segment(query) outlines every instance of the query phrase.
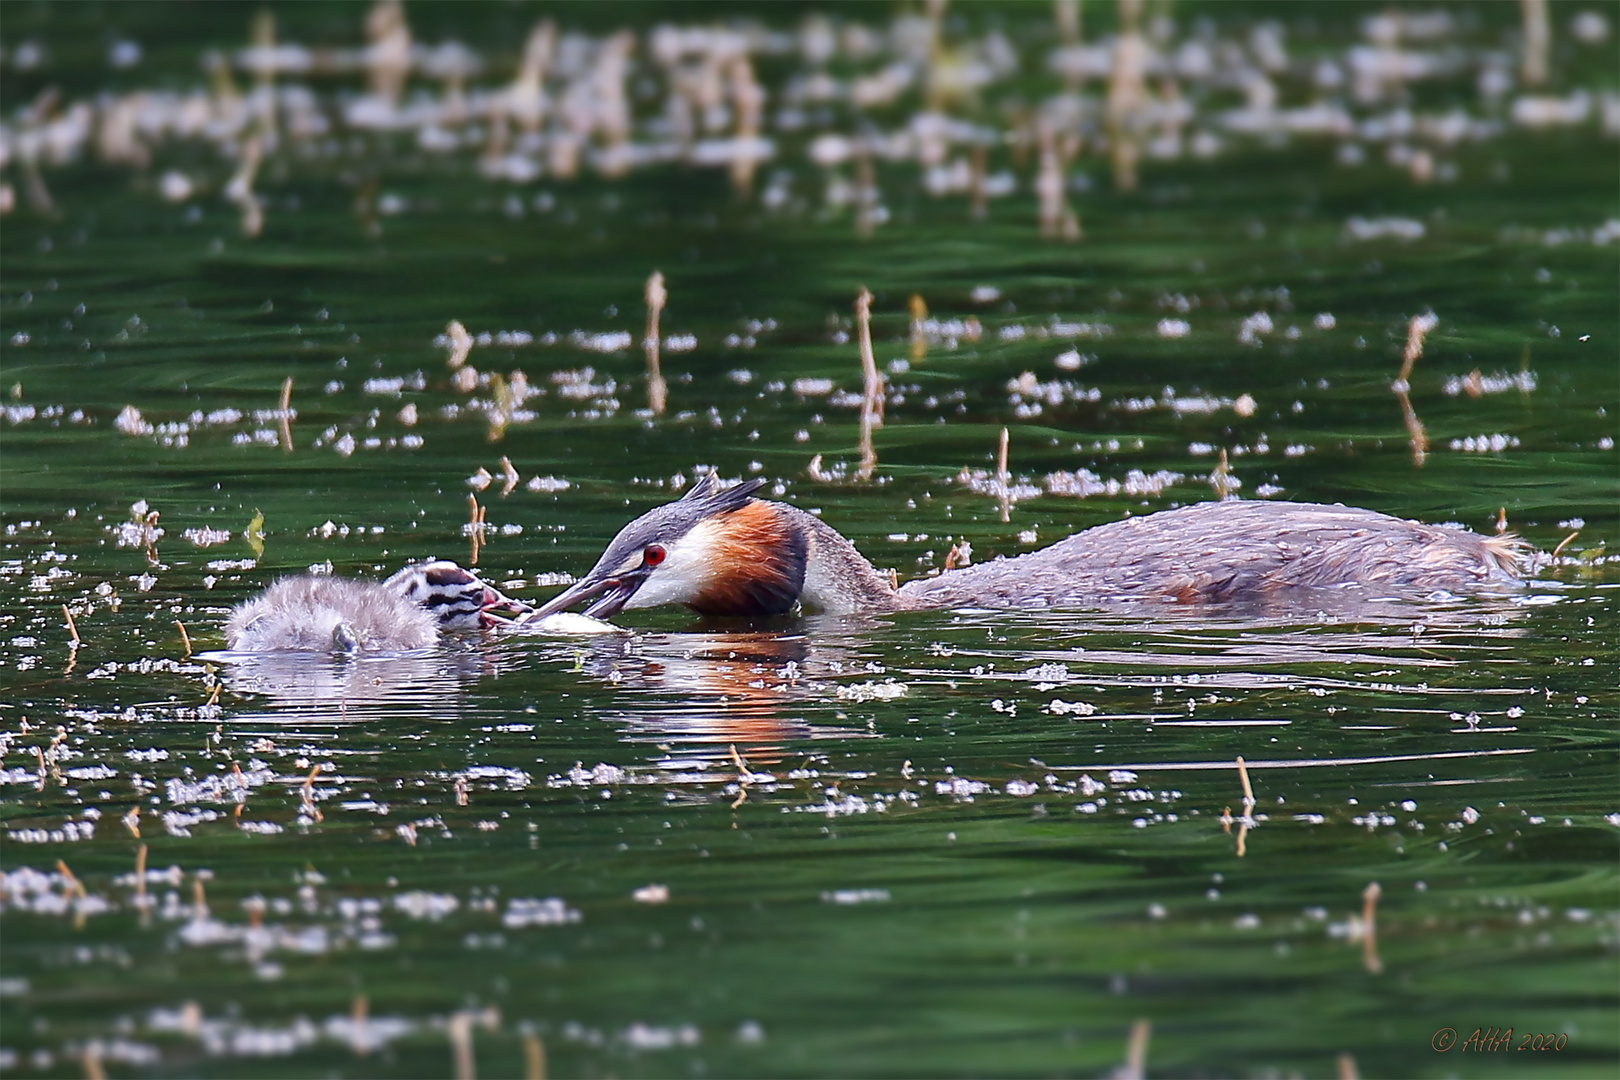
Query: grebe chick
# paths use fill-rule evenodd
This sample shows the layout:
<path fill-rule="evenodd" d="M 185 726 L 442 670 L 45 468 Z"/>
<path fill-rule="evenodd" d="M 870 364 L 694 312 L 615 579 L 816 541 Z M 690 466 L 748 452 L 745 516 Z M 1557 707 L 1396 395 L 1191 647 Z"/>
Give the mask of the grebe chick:
<path fill-rule="evenodd" d="M 243 652 L 296 651 L 337 653 L 402 652 L 433 646 L 441 629 L 473 629 L 493 624 L 492 610 L 527 611 L 529 606 L 506 596 L 452 561 L 437 560 L 408 566 L 380 583 L 311 575 L 284 578 L 232 611 L 225 628 L 228 649 Z"/>
<path fill-rule="evenodd" d="M 1462 529 L 1436 527 L 1341 505 L 1237 501 L 1208 502 L 1106 524 L 1070 536 L 1042 550 L 909 581 L 897 588 L 834 529 L 799 508 L 752 497 L 765 482 L 757 478 L 722 491 L 710 473 L 680 500 L 650 510 L 620 531 L 588 575 L 535 610 L 535 619 L 588 600 L 586 614 L 605 619 L 621 610 L 680 603 L 703 615 L 754 616 L 787 614 L 798 606 L 838 614 L 972 607 L 1003 608 L 1082 608 L 1121 600 L 1208 601 L 1257 600 L 1303 590 L 1361 586 L 1394 591 L 1472 591 L 1484 586 L 1517 584 L 1528 565 L 1528 545 L 1510 536 L 1485 537 Z"/>

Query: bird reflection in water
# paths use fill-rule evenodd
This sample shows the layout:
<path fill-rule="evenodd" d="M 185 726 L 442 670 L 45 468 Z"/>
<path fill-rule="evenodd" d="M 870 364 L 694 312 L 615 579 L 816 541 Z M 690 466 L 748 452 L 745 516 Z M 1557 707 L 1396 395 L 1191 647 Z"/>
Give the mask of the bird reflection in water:
<path fill-rule="evenodd" d="M 406 653 L 350 656 L 297 653 L 204 653 L 199 658 L 222 660 L 222 680 L 227 691 L 237 695 L 268 698 L 277 708 L 341 713 L 349 720 L 351 711 L 403 710 L 447 720 L 459 716 L 457 701 L 472 682 L 500 674 L 507 666 L 498 652 L 482 647 L 484 641 L 470 639 Z"/>
<path fill-rule="evenodd" d="M 682 748 L 682 755 L 702 760 L 727 758 L 729 744 L 748 748 L 748 761 L 759 766 L 780 762 L 788 751 L 783 744 L 830 737 L 845 738 L 862 736 L 863 730 L 810 723 L 805 717 L 807 708 L 826 701 L 838 677 L 866 671 L 873 654 L 869 636 L 887 621 L 864 617 L 809 616 L 747 622 L 706 620 L 689 631 L 592 638 L 583 643 L 582 674 L 625 690 L 657 692 L 621 694 L 599 715 L 620 727 L 628 741 Z"/>

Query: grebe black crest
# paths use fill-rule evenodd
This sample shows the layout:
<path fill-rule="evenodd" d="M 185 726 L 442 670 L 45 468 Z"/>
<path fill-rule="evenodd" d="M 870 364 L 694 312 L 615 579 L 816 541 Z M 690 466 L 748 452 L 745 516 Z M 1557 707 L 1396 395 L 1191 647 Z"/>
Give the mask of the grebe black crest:
<path fill-rule="evenodd" d="M 834 529 L 797 507 L 752 497 L 765 481 L 757 479 L 723 489 L 710 473 L 677 501 L 655 508 L 623 527 L 589 573 L 536 610 L 539 618 L 589 600 L 586 614 L 607 619 L 621 610 L 680 603 L 704 615 L 759 616 L 785 614 L 799 606 L 834 614 L 956 608 L 1085 608 L 1118 601 L 1151 600 L 1187 603 L 1265 600 L 1316 590 L 1355 587 L 1395 592 L 1466 592 L 1518 583 L 1529 567 L 1529 546 L 1510 536 L 1487 537 L 1459 528 L 1434 526 L 1340 505 L 1235 500 L 1208 502 L 1119 521 L 1082 531 L 1039 551 L 940 573 L 896 586 Z"/>
<path fill-rule="evenodd" d="M 228 649 L 243 652 L 297 651 L 337 653 L 402 652 L 434 645 L 441 629 L 474 629 L 492 624 L 492 611 L 529 611 L 529 606 L 505 596 L 471 571 L 445 559 L 410 565 L 380 583 L 309 574 L 280 579 L 259 595 L 234 609 L 225 626 Z"/>

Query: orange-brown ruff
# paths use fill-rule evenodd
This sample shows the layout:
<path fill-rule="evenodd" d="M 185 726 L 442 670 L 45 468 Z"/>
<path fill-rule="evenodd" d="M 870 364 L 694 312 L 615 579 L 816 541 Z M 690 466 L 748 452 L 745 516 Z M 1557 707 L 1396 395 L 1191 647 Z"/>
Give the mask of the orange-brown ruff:
<path fill-rule="evenodd" d="M 762 614 L 786 614 L 798 600 L 802 588 L 805 566 L 805 539 L 802 531 L 791 528 L 791 523 L 767 502 L 754 500 L 724 516 L 724 528 L 716 531 L 713 560 L 716 571 L 687 606 L 703 615 L 724 615 L 745 611 Z"/>
<path fill-rule="evenodd" d="M 1202 602 L 1288 600 L 1333 589 L 1370 600 L 1387 595 L 1462 592 L 1516 584 L 1531 566 L 1529 546 L 1510 536 L 1485 537 L 1463 529 L 1433 526 L 1346 506 L 1262 501 L 1209 502 L 1106 524 L 1068 537 L 1042 550 L 909 581 L 897 588 L 832 527 L 795 506 L 751 498 L 762 480 L 722 489 L 708 476 L 682 499 L 650 511 L 620 531 L 591 573 L 538 609 L 540 617 L 590 599 L 589 614 L 607 618 L 622 609 L 680 603 L 707 615 L 755 616 L 787 613 L 794 605 L 835 614 L 950 608 L 1082 608 L 1125 601 Z"/>

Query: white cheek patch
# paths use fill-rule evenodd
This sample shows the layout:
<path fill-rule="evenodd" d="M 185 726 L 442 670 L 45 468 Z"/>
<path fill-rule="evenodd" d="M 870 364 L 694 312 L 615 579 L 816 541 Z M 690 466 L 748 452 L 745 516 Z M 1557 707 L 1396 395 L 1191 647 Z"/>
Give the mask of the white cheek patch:
<path fill-rule="evenodd" d="M 665 560 L 653 570 L 643 584 L 624 606 L 628 609 L 653 607 L 668 604 L 682 604 L 696 598 L 713 572 L 710 554 L 713 550 L 716 525 L 710 522 L 701 522 L 677 540 L 667 545 Z"/>

